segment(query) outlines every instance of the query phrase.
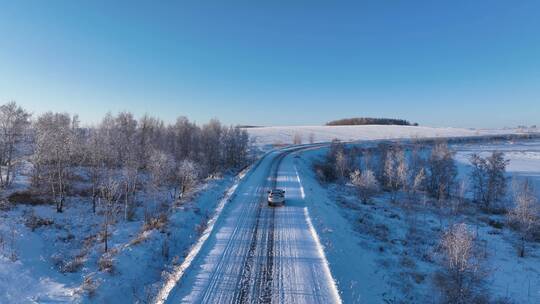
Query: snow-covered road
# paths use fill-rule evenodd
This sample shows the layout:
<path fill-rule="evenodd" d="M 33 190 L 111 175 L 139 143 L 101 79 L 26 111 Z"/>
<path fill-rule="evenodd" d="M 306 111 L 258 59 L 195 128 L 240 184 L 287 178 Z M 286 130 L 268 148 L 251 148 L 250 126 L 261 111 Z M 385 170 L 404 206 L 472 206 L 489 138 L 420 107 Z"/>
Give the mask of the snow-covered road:
<path fill-rule="evenodd" d="M 340 303 L 341 301 L 317 235 L 311 223 L 308 207 L 295 163 L 295 149 L 274 151 L 267 155 L 239 185 L 231 200 L 225 207 L 210 236 L 189 268 L 168 296 L 165 303 Z M 274 186 L 286 189 L 286 206 L 273 208 L 267 206 L 266 199 L 267 190 Z"/>

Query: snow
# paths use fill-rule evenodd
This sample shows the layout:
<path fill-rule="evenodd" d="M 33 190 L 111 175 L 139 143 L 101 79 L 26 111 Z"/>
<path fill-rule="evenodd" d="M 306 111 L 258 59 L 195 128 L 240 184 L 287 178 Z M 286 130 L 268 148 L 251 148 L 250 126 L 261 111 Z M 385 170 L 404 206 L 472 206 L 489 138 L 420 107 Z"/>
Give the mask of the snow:
<path fill-rule="evenodd" d="M 0 247 L 0 303 L 70 302 L 109 303 L 143 301 L 159 292 L 158 303 L 227 302 L 242 297 L 249 300 L 268 297 L 283 303 L 372 303 L 404 301 L 409 302 L 433 302 L 432 274 L 437 270 L 433 248 L 441 231 L 450 224 L 432 208 L 416 211 L 414 218 L 401 206 L 391 203 L 386 194 L 376 196 L 374 205 L 361 205 L 351 186 L 321 186 L 313 173 L 312 161 L 325 153 L 327 149 L 316 146 L 304 146 L 300 152 L 293 148 L 271 151 L 246 173 L 237 178 L 228 177 L 207 181 L 192 197 L 171 213 L 168 230 L 155 229 L 143 231 L 140 210 L 137 221 L 131 222 L 120 221 L 115 225 L 110 247 L 114 271 L 110 273 L 98 270 L 98 261 L 103 255 L 102 243 L 93 238 L 100 231 L 101 217 L 88 216 L 92 211 L 87 199 L 72 197 L 67 201 L 64 213 L 58 214 L 51 205 L 36 206 L 20 205 L 0 212 L 0 235 L 3 241 Z M 488 288 L 496 298 L 509 298 L 518 303 L 540 303 L 540 258 L 538 245 L 533 245 L 527 257 L 518 260 L 514 244 L 515 232 L 490 226 L 488 220 L 506 221 L 502 215 L 465 214 L 453 219 L 467 222 L 485 245 L 490 273 Z M 260 147 L 290 142 L 295 133 L 300 133 L 306 142 L 311 133 L 317 142 L 328 142 L 335 138 L 345 141 L 423 137 L 491 135 L 526 132 L 522 130 L 474 130 L 468 129 L 390 126 L 327 126 L 321 127 L 276 127 L 247 129 Z M 531 178 L 540 196 L 540 140 L 520 140 L 453 145 L 461 177 L 466 177 L 469 169 L 468 159 L 471 153 L 486 154 L 495 150 L 503 151 L 510 162 L 508 174 L 517 178 Z M 269 179 L 280 154 L 288 153 L 278 164 L 277 186 L 286 190 L 286 206 L 278 208 L 266 207 L 266 191 L 273 181 Z M 39 227 L 32 231 L 25 223 L 31 214 L 55 222 L 49 226 Z M 63 273 L 58 270 L 78 255 L 82 256 L 82 267 L 72 272 Z M 91 297 L 82 290 L 84 278 L 91 278 L 97 289 Z M 409 235 L 410 220 L 421 222 L 415 239 Z M 23 175 L 16 180 L 14 191 L 28 186 L 28 179 Z M 166 241 L 170 247 L 170 256 L 165 258 L 161 252 Z M 416 242 L 413 248 L 407 242 Z M 10 259 L 13 252 L 16 259 Z"/>
<path fill-rule="evenodd" d="M 280 267 L 281 277 L 279 282 L 283 288 L 292 289 L 284 293 L 285 303 L 341 303 L 341 299 L 317 232 L 314 228 L 309 212 L 308 202 L 306 198 L 304 188 L 297 170 L 295 163 L 297 151 L 283 160 L 279 167 L 277 186 L 286 190 L 287 202 L 283 208 L 276 209 L 276 223 L 279 233 L 277 239 L 277 263 Z M 314 298 L 307 296 L 315 292 Z M 318 290 L 313 286 L 317 286 Z"/>
<path fill-rule="evenodd" d="M 532 243 L 532 255 L 525 258 L 516 258 L 517 251 L 512 241 L 517 238 L 512 232 L 505 230 L 499 234 L 493 234 L 494 229 L 486 225 L 481 225 L 478 231 L 479 235 L 487 242 L 488 250 L 491 254 L 489 258 L 490 266 L 493 270 L 490 280 L 490 289 L 502 297 L 507 297 L 519 303 L 540 303 L 540 246 Z M 510 161 L 507 170 L 508 176 L 519 180 L 526 178 L 532 182 L 538 198 L 540 198 L 540 140 L 528 140 L 526 141 L 515 141 L 488 143 L 479 145 L 456 145 L 451 147 L 457 151 L 456 158 L 461 165 L 462 171 L 467 172 L 468 159 L 473 152 L 485 156 L 494 151 L 502 151 L 506 159 Z M 505 219 L 501 216 L 490 216 L 494 219 L 504 223 Z M 511 192 L 511 186 L 508 191 Z"/>
<path fill-rule="evenodd" d="M 479 144 L 469 144 L 453 145 L 452 147 L 456 152 L 456 160 L 460 163 L 462 167 L 468 165 L 471 154 L 476 153 L 484 157 L 495 151 L 503 152 L 505 159 L 510 161 L 507 170 L 509 177 L 515 177 L 519 179 L 528 178 L 535 186 L 538 196 L 540 197 L 540 140 L 528 140 L 526 141 L 520 140 L 518 141 L 509 141 Z M 461 169 L 466 174 L 462 174 L 462 177 L 466 176 L 467 171 L 466 167 Z"/>
<path fill-rule="evenodd" d="M 174 271 L 166 281 L 165 284 L 156 297 L 157 298 L 156 303 L 163 303 L 168 297 L 172 289 L 177 285 L 187 269 L 189 268 L 195 258 L 198 254 L 213 230 L 214 226 L 222 211 L 226 203 L 231 200 L 241 180 L 245 177 L 247 172 L 251 172 L 248 168 L 241 173 L 240 173 L 235 182 L 227 191 L 223 198 L 220 200 L 212 218 L 208 222 L 206 228 L 200 237 L 195 243 L 182 263 L 174 269 Z"/>
<path fill-rule="evenodd" d="M 130 303 L 137 298 L 142 299 L 155 296 L 154 289 L 160 290 L 164 280 L 169 278 L 169 272 L 174 273 L 174 269 L 163 268 L 173 260 L 172 266 L 183 263 L 185 259 L 189 257 L 188 250 L 197 243 L 201 235 L 197 230 L 201 225 L 206 226 L 209 220 L 216 211 L 226 191 L 235 181 L 230 176 L 223 179 L 211 180 L 196 192 L 200 193 L 191 201 L 184 203 L 171 215 L 168 230 L 171 234 L 168 238 L 163 232 L 156 230 L 150 230 L 150 236 L 140 244 L 124 246 L 116 256 L 115 265 L 118 269 L 118 274 L 111 275 L 100 273 L 104 280 L 94 298 L 89 302 L 124 302 L 128 298 Z M 162 256 L 162 247 L 166 238 L 170 248 L 171 256 L 168 260 Z M 132 299 L 129 294 L 133 294 Z"/>
<path fill-rule="evenodd" d="M 4 241 L 0 249 L 0 303 L 68 303 L 79 302 L 102 303 L 117 303 L 145 301 L 155 295 L 155 290 L 163 285 L 162 274 L 172 270 L 172 266 L 183 261 L 186 252 L 199 238 L 198 226 L 205 224 L 213 213 L 225 191 L 232 185 L 234 179 L 229 176 L 223 178 L 208 180 L 192 193 L 181 205 L 172 211 L 169 221 L 169 233 L 155 229 L 143 231 L 142 227 L 143 221 L 142 209 L 140 207 L 134 221 L 126 222 L 120 219 L 115 225 L 110 240 L 110 250 L 107 256 L 111 258 L 113 266 L 113 272 L 99 271 L 98 262 L 103 255 L 103 245 L 96 237 L 102 222 L 102 216 L 92 216 L 91 205 L 86 198 L 69 197 L 63 213 L 57 213 L 52 205 L 31 206 L 19 204 L 6 211 L 0 211 L 0 235 Z M 31 214 L 54 222 L 51 226 L 38 227 L 33 231 L 25 224 Z M 61 268 L 67 266 L 66 262 L 76 260 L 75 256 L 80 256 L 81 266 L 72 272 L 62 272 Z M 92 295 L 83 290 L 85 278 L 90 278 L 95 290 Z M 163 244 L 167 241 L 170 247 L 168 259 L 162 255 Z M 28 186 L 23 175 L 15 190 L 19 190 Z M 9 258 L 14 250 L 16 254 L 14 261 Z M 146 199 L 142 194 L 140 200 Z"/>
<path fill-rule="evenodd" d="M 314 225 L 319 234 L 333 275 L 337 282 L 344 303 L 413 302 L 432 303 L 438 297 L 433 285 L 433 275 L 439 268 L 435 262 L 439 258 L 436 251 L 437 241 L 442 231 L 452 223 L 462 221 L 468 224 L 484 248 L 486 255 L 485 265 L 489 273 L 486 286 L 493 299 L 508 299 L 516 303 L 540 303 L 540 257 L 538 244 L 530 244 L 529 256 L 518 258 L 515 243 L 517 238 L 514 231 L 507 229 L 497 229 L 488 224 L 491 220 L 506 223 L 504 215 L 491 215 L 475 211 L 453 216 L 441 214 L 435 206 L 422 202 L 409 212 L 400 202 L 405 198 L 398 198 L 398 203 L 391 203 L 388 194 L 379 194 L 371 205 L 361 204 L 354 189 L 348 185 L 330 185 L 322 188 L 313 173 L 312 162 L 326 153 L 326 148 L 301 153 L 301 158 L 297 160 L 308 206 Z M 453 145 L 459 165 L 460 177 L 466 177 L 469 169 L 468 156 L 475 151 L 484 155 L 494 150 L 503 151 L 510 162 L 507 173 L 518 178 L 529 177 L 539 186 L 540 168 L 539 158 L 540 140 L 521 140 L 515 141 Z M 416 231 L 412 234 L 411 227 L 416 227 Z"/>
<path fill-rule="evenodd" d="M 76 289 L 70 287 L 63 283 L 48 276 L 41 276 L 36 269 L 19 260 L 14 262 L 4 257 L 0 257 L 0 303 L 10 303 L 49 302 L 70 302 L 76 295 Z"/>
<path fill-rule="evenodd" d="M 385 294 L 389 288 L 384 272 L 381 272 L 377 262 L 378 253 L 373 249 L 374 245 L 365 246 L 358 237 L 353 224 L 344 213 L 349 213 L 349 211 L 340 207 L 332 196 L 321 186 L 312 172 L 311 161 L 325 153 L 327 149 L 321 149 L 301 153 L 301 158 L 296 160 L 296 167 L 302 177 L 303 188 L 305 192 L 305 198 L 313 226 L 318 233 L 332 272 L 340 292 L 340 296 L 344 303 L 378 303 L 385 299 Z"/>
<path fill-rule="evenodd" d="M 521 134 L 530 132 L 526 129 L 472 129 L 447 127 L 443 128 L 418 126 L 374 125 L 361 125 L 359 126 L 290 126 L 268 127 L 260 127 L 246 128 L 250 136 L 255 142 L 255 144 L 261 147 L 279 144 L 292 144 L 295 134 L 299 134 L 305 144 L 309 139 L 312 135 L 315 142 L 329 142 L 336 138 L 343 141 L 373 140 L 388 139 L 411 138 L 459 137 L 477 136 L 484 135 Z"/>
<path fill-rule="evenodd" d="M 325 278 L 326 276 L 329 283 L 330 281 L 331 291 L 333 298 L 333 302 L 337 303 L 341 303 L 341 301 L 335 280 L 332 277 L 328 262 L 325 255 L 324 250 L 321 244 L 320 239 L 312 223 L 311 218 L 309 214 L 308 207 L 304 207 L 304 214 L 309 230 L 314 241 L 316 245 L 317 251 L 319 255 L 323 261 L 322 266 Z"/>
<path fill-rule="evenodd" d="M 277 186 L 286 190 L 286 203 L 284 207 L 269 208 L 266 203 L 266 191 L 271 181 L 269 177 L 281 152 L 272 152 L 255 168 L 250 177 L 238 186 L 235 197 L 227 204 L 217 222 L 216 227 L 182 280 L 171 293 L 166 303 L 192 303 L 196 302 L 213 303 L 231 302 L 238 298 L 251 302 L 257 299 L 271 299 L 276 302 L 289 303 L 341 303 L 340 298 L 316 233 L 310 227 L 310 220 L 306 211 L 307 204 L 302 194 L 302 187 L 291 155 L 286 156 L 279 167 L 277 182 Z"/>
<path fill-rule="evenodd" d="M 76 282 L 80 279 L 78 275 L 69 273 L 63 274 L 57 271 L 54 264 L 55 258 L 59 256 L 58 252 L 51 247 L 51 243 L 58 243 L 61 253 L 68 254 L 70 248 L 63 242 L 72 236 L 71 228 L 77 227 L 80 221 L 79 213 L 74 210 L 62 214 L 60 219 L 55 219 L 53 224 L 57 233 L 48 233 L 39 228 L 34 231 L 27 227 L 25 220 L 32 214 L 51 220 L 56 214 L 53 206 L 46 207 L 42 206 L 31 207 L 27 206 L 20 206 L 10 209 L 0 210 L 0 303 L 33 303 L 70 302 L 80 298 L 79 286 Z M 18 191 L 28 186 L 29 180 L 27 176 L 21 175 L 15 179 L 12 188 L 4 190 L 5 195 Z M 68 217 L 73 217 L 70 228 L 62 224 L 62 220 Z M 22 171 L 26 172 L 28 168 L 24 167 Z"/>

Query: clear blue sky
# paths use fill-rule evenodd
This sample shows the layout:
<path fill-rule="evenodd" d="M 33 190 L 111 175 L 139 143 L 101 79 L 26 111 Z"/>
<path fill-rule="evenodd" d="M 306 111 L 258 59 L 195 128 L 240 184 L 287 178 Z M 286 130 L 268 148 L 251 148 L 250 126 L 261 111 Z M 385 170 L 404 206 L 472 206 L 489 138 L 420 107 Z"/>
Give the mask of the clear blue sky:
<path fill-rule="evenodd" d="M 200 123 L 217 116 L 225 123 L 267 125 L 297 125 L 320 124 L 332 119 L 355 116 L 398 117 L 433 126 L 497 127 L 540 123 L 540 1 L 440 1 L 384 0 L 362 1 L 241 1 L 153 1 L 0 1 L 0 102 L 15 100 L 36 114 L 49 110 L 79 113 L 83 122 L 95 122 L 107 111 L 129 110 L 138 115 L 148 112 L 171 122 L 178 115 L 185 115 Z"/>

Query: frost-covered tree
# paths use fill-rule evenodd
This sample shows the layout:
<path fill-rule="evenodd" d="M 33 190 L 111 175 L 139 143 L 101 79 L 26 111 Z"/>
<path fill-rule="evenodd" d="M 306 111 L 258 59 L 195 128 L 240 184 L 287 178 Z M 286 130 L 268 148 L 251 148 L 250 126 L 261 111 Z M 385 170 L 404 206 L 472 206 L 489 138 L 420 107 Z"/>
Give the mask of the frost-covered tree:
<path fill-rule="evenodd" d="M 329 149 L 324 158 L 314 164 L 315 170 L 320 179 L 329 182 L 333 182 L 344 177 L 348 177 L 348 173 L 350 169 L 349 166 L 351 163 L 350 155 L 346 150 L 343 144 L 338 139 L 334 139 L 330 145 Z"/>
<path fill-rule="evenodd" d="M 386 152 L 384 166 L 384 174 L 385 186 L 391 191 L 392 195 L 392 200 L 394 202 L 397 191 L 401 189 L 405 189 L 408 185 L 409 181 L 409 174 L 407 161 L 404 150 L 399 147 L 395 147 Z"/>
<path fill-rule="evenodd" d="M 499 201 L 506 195 L 507 179 L 505 174 L 508 161 L 504 159 L 504 153 L 495 151 L 490 156 L 483 158 L 477 154 L 471 154 L 470 161 L 472 168 L 470 175 L 470 179 L 474 200 L 482 204 L 485 208 L 489 208 L 492 203 Z"/>
<path fill-rule="evenodd" d="M 174 158 L 169 154 L 159 150 L 154 149 L 151 153 L 148 168 L 150 174 L 151 180 L 149 187 L 151 192 L 153 192 L 155 196 L 155 203 L 158 204 L 157 194 L 165 189 L 168 190 L 173 186 L 170 182 L 174 181 L 173 176 L 176 172 L 176 164 Z M 167 208 L 169 206 L 164 206 Z"/>
<path fill-rule="evenodd" d="M 412 139 L 412 147 L 410 150 L 410 159 L 409 163 L 410 173 L 412 177 L 417 176 L 420 170 L 425 168 L 426 166 L 426 161 L 423 156 L 423 151 L 424 153 L 423 147 L 420 142 L 416 139 Z"/>
<path fill-rule="evenodd" d="M 385 155 L 384 160 L 384 165 L 383 176 L 385 183 L 384 182 L 385 187 L 386 187 L 392 191 L 396 191 L 397 189 L 397 181 L 396 166 L 397 168 L 395 154 L 393 150 L 389 150 Z"/>
<path fill-rule="evenodd" d="M 116 141 L 116 126 L 114 118 L 111 113 L 107 113 L 94 131 L 98 133 L 99 139 L 103 146 L 101 148 L 104 154 L 105 160 L 107 167 L 118 167 L 121 165 L 118 160 L 117 154 Z"/>
<path fill-rule="evenodd" d="M 457 174 L 457 167 L 454 160 L 454 153 L 449 148 L 446 142 L 440 142 L 433 147 L 427 164 L 428 171 L 427 178 L 427 187 L 430 194 L 437 199 L 445 199 L 449 197 L 454 186 L 455 186 Z"/>
<path fill-rule="evenodd" d="M 245 165 L 247 161 L 247 152 L 249 141 L 248 135 L 246 131 L 234 126 L 230 126 L 229 128 L 224 128 L 222 132 L 222 138 L 221 142 L 222 148 L 222 165 L 226 168 L 237 168 L 241 167 Z"/>
<path fill-rule="evenodd" d="M 161 148 L 165 145 L 164 138 L 165 134 L 163 121 L 157 118 L 145 115 L 137 122 L 137 132 L 135 142 L 136 157 L 140 167 L 142 168 L 146 168 L 153 149 Z"/>
<path fill-rule="evenodd" d="M 92 191 L 91 195 L 92 197 L 92 207 L 93 213 L 96 213 L 97 201 L 100 191 L 99 187 L 106 169 L 108 157 L 106 146 L 105 139 L 102 133 L 99 129 L 92 129 L 90 134 L 85 142 L 86 160 Z"/>
<path fill-rule="evenodd" d="M 45 186 L 52 199 L 56 204 L 57 212 L 62 212 L 66 197 L 66 193 L 70 183 L 70 176 L 72 168 L 71 163 L 74 151 L 75 131 L 78 126 L 74 122 L 69 114 L 48 112 L 38 117 L 35 126 L 35 150 L 33 158 L 34 168 L 34 180 L 39 184 L 44 183 Z"/>
<path fill-rule="evenodd" d="M 411 203 L 417 198 L 418 194 L 424 191 L 425 189 L 426 174 L 424 168 L 420 168 L 420 170 L 416 172 L 416 176 L 411 174 L 415 171 L 411 170 L 410 173 L 411 175 L 408 182 L 408 185 L 405 190 L 406 190 L 407 195 L 408 199 L 408 202 Z M 407 207 L 411 207 L 413 206 L 409 206 Z"/>
<path fill-rule="evenodd" d="M 451 303 L 462 304 L 471 303 L 475 296 L 482 282 L 483 274 L 481 260 L 475 249 L 475 237 L 465 223 L 452 225 L 443 235 L 440 244 L 442 255 L 442 265 L 444 270 L 436 275 L 436 282 L 442 293 L 444 303 Z"/>
<path fill-rule="evenodd" d="M 335 156 L 335 169 L 338 179 L 341 179 L 345 177 L 349 169 L 349 161 L 346 155 L 344 150 L 340 150 L 339 152 L 338 150 Z"/>
<path fill-rule="evenodd" d="M 137 122 L 131 113 L 127 112 L 120 112 L 114 119 L 114 126 L 112 132 L 113 146 L 115 149 L 116 155 L 115 160 L 119 166 L 136 158 L 136 150 L 134 146 L 137 132 Z"/>
<path fill-rule="evenodd" d="M 10 185 L 15 175 L 15 159 L 18 155 L 21 149 L 21 144 L 25 136 L 27 128 L 30 124 L 29 120 L 31 116 L 28 112 L 14 102 L 10 102 L 0 106 L 0 184 L 2 187 L 6 187 Z"/>
<path fill-rule="evenodd" d="M 407 191 L 409 190 L 410 176 L 408 161 L 406 157 L 405 152 L 402 148 L 396 152 L 397 162 L 396 174 L 398 185 L 402 190 Z"/>
<path fill-rule="evenodd" d="M 412 186 L 412 190 L 415 194 L 416 193 L 423 190 L 425 186 L 426 175 L 425 172 L 424 168 L 421 168 L 418 172 L 414 178 L 414 180 Z"/>
<path fill-rule="evenodd" d="M 351 183 L 357 187 L 359 195 L 363 203 L 368 203 L 371 198 L 379 191 L 379 185 L 374 173 L 371 170 L 367 169 L 361 172 L 358 170 L 356 170 L 350 174 Z"/>
<path fill-rule="evenodd" d="M 73 114 L 71 120 L 71 131 L 72 135 L 71 148 L 71 166 L 75 167 L 79 166 L 83 164 L 88 160 L 86 160 L 87 154 L 85 148 L 85 143 L 88 136 L 87 130 L 80 127 L 80 122 L 78 114 Z"/>
<path fill-rule="evenodd" d="M 198 167 L 196 163 L 187 159 L 181 161 L 177 168 L 175 172 L 174 179 L 175 177 L 174 186 L 175 184 L 174 193 L 174 198 L 182 198 L 185 193 L 193 188 L 196 184 L 198 180 L 199 176 L 199 171 Z M 177 188 L 179 188 L 179 194 L 177 194 Z"/>
<path fill-rule="evenodd" d="M 175 170 L 176 166 L 174 159 L 172 156 L 160 150 L 154 149 L 151 153 L 148 167 L 151 178 L 152 185 L 156 188 L 167 186 L 169 181 L 171 180 L 171 177 Z"/>
<path fill-rule="evenodd" d="M 121 169 L 121 175 L 122 189 L 124 204 L 124 220 L 130 220 L 134 217 L 134 212 L 135 198 L 141 172 L 139 167 L 140 163 L 136 159 L 132 158 L 128 158 L 123 162 Z"/>
<path fill-rule="evenodd" d="M 109 161 L 109 165 L 113 168 L 118 168 L 120 173 L 118 177 L 119 186 L 119 190 L 124 201 L 124 220 L 130 220 L 133 215 L 133 207 L 136 189 L 141 169 L 144 165 L 140 150 L 140 141 L 137 141 L 138 131 L 138 122 L 130 112 L 121 112 L 116 117 L 108 113 L 101 123 L 100 128 L 107 146 L 106 148 Z"/>
<path fill-rule="evenodd" d="M 514 200 L 515 206 L 509 211 L 508 216 L 510 223 L 514 225 L 520 234 L 520 238 L 519 257 L 525 257 L 525 247 L 526 241 L 530 239 L 534 231 L 540 229 L 540 206 L 536 197 L 532 186 L 529 180 L 526 180 L 521 183 L 516 182 L 514 188 Z"/>
<path fill-rule="evenodd" d="M 146 115 L 137 121 L 130 112 L 122 112 L 117 115 L 107 114 L 97 127 L 80 128 L 76 114 L 73 118 L 67 114 L 47 113 L 39 117 L 29 133 L 34 135 L 32 160 L 33 166 L 33 185 L 47 191 L 57 204 L 58 212 L 62 210 L 72 171 L 85 172 L 91 185 L 92 193 L 92 208 L 96 213 L 96 201 L 100 194 L 100 186 L 105 176 L 114 176 L 121 185 L 120 189 L 124 207 L 124 216 L 128 221 L 133 214 L 136 192 L 146 186 L 153 186 L 186 191 L 201 177 L 227 170 L 237 170 L 247 165 L 250 140 L 246 130 L 232 126 L 223 126 L 216 118 L 201 128 L 183 117 L 178 118 L 175 124 L 166 125 L 159 119 Z M 166 156 L 167 166 L 158 167 L 163 164 L 161 156 Z M 0 183 L 5 175 L 0 171 Z M 171 194 L 174 199 L 178 194 Z"/>
<path fill-rule="evenodd" d="M 207 172 L 211 174 L 219 171 L 221 167 L 221 137 L 223 129 L 221 123 L 217 119 L 213 119 L 208 123 L 203 126 L 201 132 L 201 162 L 205 167 Z"/>
<path fill-rule="evenodd" d="M 336 139 L 331 142 L 330 148 L 326 156 L 326 162 L 328 167 L 328 171 L 327 175 L 329 180 L 341 179 L 347 176 L 347 172 L 349 168 L 349 161 L 347 157 L 347 153 L 345 147 L 341 141 Z"/>
<path fill-rule="evenodd" d="M 108 244 L 110 233 L 111 225 L 114 223 L 116 214 L 118 211 L 118 202 L 120 198 L 121 193 L 120 189 L 121 187 L 120 183 L 117 179 L 110 175 L 100 183 L 100 203 L 103 213 L 102 233 L 101 233 L 104 244 L 104 251 L 108 253 Z"/>
<path fill-rule="evenodd" d="M 177 119 L 175 124 L 170 127 L 170 131 L 172 139 L 170 146 L 171 152 L 175 157 L 176 161 L 178 162 L 185 159 L 196 159 L 199 154 L 199 144 L 200 130 L 195 124 L 191 122 L 185 116 L 181 116 L 177 118 Z"/>

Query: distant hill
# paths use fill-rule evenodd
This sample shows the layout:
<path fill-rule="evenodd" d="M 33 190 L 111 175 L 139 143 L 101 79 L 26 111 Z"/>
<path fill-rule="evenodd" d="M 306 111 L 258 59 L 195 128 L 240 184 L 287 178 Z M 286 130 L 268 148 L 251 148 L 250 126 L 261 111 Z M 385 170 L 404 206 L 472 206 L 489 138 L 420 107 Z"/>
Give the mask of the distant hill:
<path fill-rule="evenodd" d="M 417 122 L 413 124 L 406 120 L 401 119 L 379 118 L 358 117 L 356 118 L 348 118 L 331 121 L 325 124 L 328 126 L 351 125 L 399 125 L 412 126 L 410 125 L 418 126 Z"/>
<path fill-rule="evenodd" d="M 239 125 L 236 127 L 243 128 L 247 128 L 245 129 L 250 128 L 259 128 L 263 126 L 251 125 Z"/>

